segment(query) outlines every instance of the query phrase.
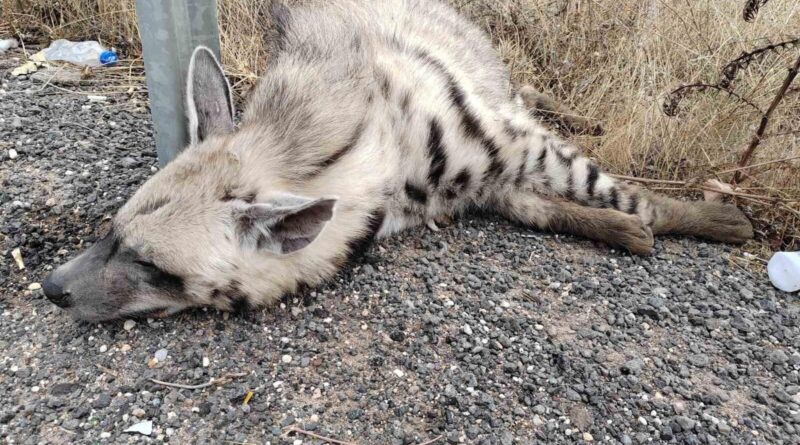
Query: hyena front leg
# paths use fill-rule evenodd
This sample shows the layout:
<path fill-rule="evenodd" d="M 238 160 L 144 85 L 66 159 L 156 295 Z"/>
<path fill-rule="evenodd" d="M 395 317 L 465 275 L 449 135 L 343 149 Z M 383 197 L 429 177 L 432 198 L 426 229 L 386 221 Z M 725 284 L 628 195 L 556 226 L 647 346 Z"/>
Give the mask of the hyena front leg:
<path fill-rule="evenodd" d="M 646 255 L 652 251 L 654 243 L 651 231 L 637 215 L 630 215 L 616 210 L 593 208 L 562 200 L 543 197 L 532 191 L 516 190 L 503 195 L 496 203 L 496 208 L 509 219 L 544 230 L 560 233 L 570 234 L 606 243 L 612 246 L 622 248 L 639 255 Z"/>
<path fill-rule="evenodd" d="M 522 191 L 529 189 L 548 196 L 554 195 L 590 207 L 612 209 L 632 215 L 637 215 L 655 235 L 670 234 L 693 235 L 713 240 L 732 243 L 742 243 L 753 237 L 752 225 L 742 212 L 734 206 L 713 202 L 685 202 L 649 192 L 637 186 L 619 181 L 604 173 L 589 159 L 580 155 L 577 148 L 536 125 L 521 141 L 525 147 L 515 186 Z"/>

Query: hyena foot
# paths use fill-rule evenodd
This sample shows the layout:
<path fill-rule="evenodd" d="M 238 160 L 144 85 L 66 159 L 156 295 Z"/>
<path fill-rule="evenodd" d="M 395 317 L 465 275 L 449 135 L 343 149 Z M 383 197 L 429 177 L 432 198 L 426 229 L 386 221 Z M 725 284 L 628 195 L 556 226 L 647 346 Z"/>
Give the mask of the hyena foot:
<path fill-rule="evenodd" d="M 567 135 L 571 134 L 576 135 L 586 134 L 596 136 L 604 134 L 602 126 L 594 123 L 589 119 L 581 116 L 576 112 L 546 95 L 538 91 L 529 85 L 525 85 L 519 90 L 519 94 L 525 107 L 536 116 L 548 123 L 556 127 L 562 133 Z"/>
<path fill-rule="evenodd" d="M 728 243 L 741 244 L 753 238 L 754 234 L 752 224 L 742 212 L 734 205 L 715 202 L 684 202 L 657 195 L 651 195 L 651 199 L 657 207 L 656 217 L 653 223 L 653 232 L 657 235 L 663 234 L 692 235 L 715 241 Z"/>
<path fill-rule="evenodd" d="M 703 220 L 707 221 L 699 235 L 717 241 L 728 243 L 742 244 L 754 237 L 753 225 L 740 209 L 731 204 L 724 204 L 716 202 L 696 202 L 695 205 Z"/>
<path fill-rule="evenodd" d="M 556 233 L 570 234 L 598 241 L 627 250 L 636 255 L 646 255 L 651 253 L 654 245 L 653 233 L 640 217 L 612 209 L 587 207 L 571 202 L 545 198 L 532 192 L 517 192 L 498 201 L 498 210 L 511 219 L 540 229 L 552 231 Z"/>

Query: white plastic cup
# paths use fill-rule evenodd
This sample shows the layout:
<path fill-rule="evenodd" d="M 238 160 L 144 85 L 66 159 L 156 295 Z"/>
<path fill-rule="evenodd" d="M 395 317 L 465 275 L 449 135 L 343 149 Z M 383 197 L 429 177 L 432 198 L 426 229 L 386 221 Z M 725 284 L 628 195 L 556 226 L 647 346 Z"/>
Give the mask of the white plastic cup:
<path fill-rule="evenodd" d="M 800 291 L 800 252 L 778 252 L 772 258 L 768 264 L 768 270 L 769 276 L 774 286 L 783 291 L 790 293 Z"/>

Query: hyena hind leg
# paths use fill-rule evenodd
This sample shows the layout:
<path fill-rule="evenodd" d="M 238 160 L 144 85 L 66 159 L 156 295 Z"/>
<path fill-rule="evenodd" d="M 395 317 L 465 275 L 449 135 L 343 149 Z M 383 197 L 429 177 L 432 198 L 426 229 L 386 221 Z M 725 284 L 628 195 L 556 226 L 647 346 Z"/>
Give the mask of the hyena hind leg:
<path fill-rule="evenodd" d="M 604 131 L 601 125 L 594 123 L 589 119 L 580 115 L 565 105 L 555 100 L 549 96 L 538 91 L 528 84 L 519 89 L 519 95 L 524 105 L 531 114 L 554 127 L 564 135 L 579 135 L 586 134 L 596 136 L 604 135 Z"/>
<path fill-rule="evenodd" d="M 496 210 L 512 220 L 530 226 L 557 233 L 574 235 L 606 243 L 612 246 L 622 248 L 638 255 L 646 255 L 652 252 L 654 244 L 652 233 L 639 216 L 627 214 L 613 209 L 587 207 L 569 201 L 547 198 L 530 191 L 514 191 L 504 196 L 495 203 Z"/>

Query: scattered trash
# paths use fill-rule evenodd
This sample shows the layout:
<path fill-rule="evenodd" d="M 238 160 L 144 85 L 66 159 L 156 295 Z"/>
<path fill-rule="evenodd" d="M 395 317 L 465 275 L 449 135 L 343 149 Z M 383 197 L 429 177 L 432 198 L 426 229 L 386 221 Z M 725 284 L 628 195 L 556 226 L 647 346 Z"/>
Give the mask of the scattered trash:
<path fill-rule="evenodd" d="M 9 159 L 13 160 L 17 158 L 18 156 L 18 152 L 14 149 L 9 149 L 8 151 L 8 155 Z"/>
<path fill-rule="evenodd" d="M 19 44 L 17 40 L 13 38 L 9 38 L 11 39 L 4 39 L 0 40 L 0 54 L 4 54 L 3 53 L 10 49 L 16 48 L 20 45 Z"/>
<path fill-rule="evenodd" d="M 99 67 L 107 65 L 112 65 L 118 61 L 118 55 L 112 50 L 108 50 L 96 41 L 73 42 L 65 39 L 60 39 L 51 43 L 49 47 L 31 56 L 27 62 L 11 71 L 12 76 L 19 76 L 33 74 L 45 65 L 45 62 L 56 61 L 66 62 L 85 67 Z M 73 82 L 73 76 L 68 76 L 68 81 Z"/>
<path fill-rule="evenodd" d="M 24 270 L 25 269 L 25 265 L 22 256 L 20 248 L 16 248 L 12 250 L 12 256 L 20 270 Z"/>
<path fill-rule="evenodd" d="M 90 102 L 103 102 L 107 101 L 108 97 L 106 96 L 92 95 L 88 95 L 87 98 Z"/>
<path fill-rule="evenodd" d="M 50 46 L 42 51 L 46 61 L 63 61 L 83 66 L 98 67 L 102 65 L 101 59 L 101 55 L 107 51 L 99 42 L 93 41 L 73 42 L 62 38 L 51 43 Z"/>
<path fill-rule="evenodd" d="M 34 282 L 35 283 L 31 283 L 28 287 L 28 290 L 35 291 L 39 290 L 42 287 L 40 283 Z"/>
<path fill-rule="evenodd" d="M 101 65 L 106 66 L 113 66 L 118 60 L 118 55 L 112 50 L 108 50 L 101 53 L 99 58 Z"/>
<path fill-rule="evenodd" d="M 141 434 L 147 436 L 151 436 L 153 429 L 153 422 L 149 420 L 147 421 L 143 421 L 135 424 L 130 427 L 123 432 L 127 433 L 136 433 Z"/>
<path fill-rule="evenodd" d="M 768 273 L 773 285 L 782 291 L 790 293 L 800 291 L 800 252 L 778 252 L 772 258 L 768 264 Z"/>
<path fill-rule="evenodd" d="M 20 66 L 11 71 L 11 76 L 19 76 L 31 74 L 35 72 L 44 65 L 45 59 L 43 54 L 40 52 L 31 56 L 29 60 Z"/>
<path fill-rule="evenodd" d="M 247 406 L 254 395 L 254 392 L 252 391 L 248 391 L 243 401 L 243 405 L 246 406 Z"/>
<path fill-rule="evenodd" d="M 715 179 L 710 179 L 704 184 L 706 188 L 703 192 L 704 200 L 708 202 L 718 202 L 722 201 L 723 194 L 728 194 L 734 191 L 730 184 L 727 184 Z"/>

